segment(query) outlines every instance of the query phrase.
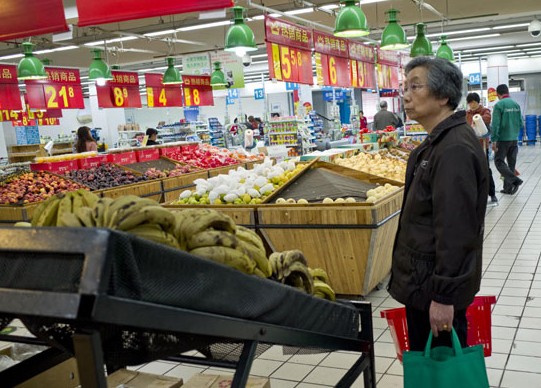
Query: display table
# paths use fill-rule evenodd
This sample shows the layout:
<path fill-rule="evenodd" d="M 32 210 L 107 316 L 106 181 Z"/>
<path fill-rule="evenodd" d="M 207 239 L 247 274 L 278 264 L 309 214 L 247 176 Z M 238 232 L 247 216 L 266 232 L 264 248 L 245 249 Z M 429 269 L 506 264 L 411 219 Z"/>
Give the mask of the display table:
<path fill-rule="evenodd" d="M 236 368 L 232 387 L 244 387 L 259 343 L 362 352 L 359 357 L 336 387 L 349 387 L 363 371 L 365 387 L 376 387 L 375 377 L 372 320 L 370 302 L 356 304 L 331 302 L 313 297 L 290 287 L 268 280 L 244 274 L 226 266 L 120 232 L 91 228 L 1 228 L 0 233 L 0 265 L 8 270 L 0 272 L 0 317 L 19 318 L 33 334 L 65 353 L 73 353 L 77 360 L 82 387 L 106 387 L 103 365 L 118 367 L 134 365 L 196 349 L 203 354 L 204 358 L 177 357 L 178 361 Z M 13 367 L 26 373 L 13 373 L 10 368 L 0 373 L 0 381 L 7 386 L 13 386 L 41 368 L 35 363 L 51 363 L 50 358 L 37 355 Z M 219 355 L 226 352 L 237 360 L 228 362 Z M 239 351 L 232 355 L 231 346 Z M 5 325 L 10 319 L 0 320 Z"/>

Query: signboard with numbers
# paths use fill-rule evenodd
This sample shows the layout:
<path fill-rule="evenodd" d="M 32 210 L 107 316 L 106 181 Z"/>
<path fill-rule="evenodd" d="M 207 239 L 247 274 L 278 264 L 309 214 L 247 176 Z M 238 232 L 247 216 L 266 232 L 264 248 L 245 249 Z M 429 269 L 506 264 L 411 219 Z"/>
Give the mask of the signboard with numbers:
<path fill-rule="evenodd" d="M 254 99 L 256 100 L 260 100 L 264 99 L 264 89 L 262 88 L 256 88 L 258 89 L 254 89 Z"/>
<path fill-rule="evenodd" d="M 17 69 L 15 65 L 4 65 L 0 64 L 0 110 L 21 110 L 22 108 L 21 98 L 17 78 Z"/>
<path fill-rule="evenodd" d="M 377 50 L 377 61 L 378 85 L 380 89 L 399 89 L 400 85 L 399 80 L 399 76 L 401 60 L 398 52 L 390 50 Z"/>
<path fill-rule="evenodd" d="M 185 106 L 213 106 L 214 104 L 212 89 L 210 82 L 210 76 L 205 76 L 185 75 L 183 78 L 183 86 Z"/>
<path fill-rule="evenodd" d="M 82 90 L 80 83 L 80 75 L 78 69 L 51 67 L 44 67 L 49 78 L 45 80 L 25 80 L 28 103 L 31 109 L 80 109 L 84 108 L 84 104 Z"/>
<path fill-rule="evenodd" d="M 470 85 L 480 85 L 481 81 L 481 73 L 470 73 L 468 79 Z"/>
<path fill-rule="evenodd" d="M 318 82 L 321 82 L 321 85 L 337 87 L 351 87 L 349 68 L 349 63 L 348 40 L 331 35 L 314 30 L 313 35 L 314 47 L 316 58 L 316 71 Z"/>
<path fill-rule="evenodd" d="M 60 120 L 46 120 L 56 118 L 57 119 L 62 117 L 62 109 L 52 109 L 45 111 L 32 111 L 27 102 L 25 111 L 21 110 L 0 110 L 0 121 L 9 121 L 25 123 L 19 125 L 26 125 L 34 120 L 37 124 L 41 121 L 47 124 L 39 124 L 42 125 L 56 125 L 48 123 L 57 122 Z"/>
<path fill-rule="evenodd" d="M 102 108 L 140 108 L 142 107 L 139 89 L 139 81 L 137 72 L 116 71 L 112 71 L 113 80 L 109 81 L 108 80 L 104 86 L 96 86 L 98 101 L 98 106 Z"/>
<path fill-rule="evenodd" d="M 147 104 L 149 108 L 160 107 L 182 107 L 182 93 L 180 85 L 163 85 L 162 83 L 163 75 L 156 73 L 146 73 L 145 78 L 147 97 Z"/>
<path fill-rule="evenodd" d="M 269 69 L 269 75 L 271 79 L 276 79 L 281 81 L 299 83 L 313 85 L 311 52 L 312 44 L 312 31 L 304 27 L 285 21 L 266 16 L 265 19 L 265 30 L 267 45 L 267 53 L 270 60 Z"/>
<path fill-rule="evenodd" d="M 357 42 L 349 40 L 348 43 L 348 51 L 350 62 L 349 61 L 351 83 L 351 87 L 367 89 L 375 88 L 375 53 L 373 47 Z"/>

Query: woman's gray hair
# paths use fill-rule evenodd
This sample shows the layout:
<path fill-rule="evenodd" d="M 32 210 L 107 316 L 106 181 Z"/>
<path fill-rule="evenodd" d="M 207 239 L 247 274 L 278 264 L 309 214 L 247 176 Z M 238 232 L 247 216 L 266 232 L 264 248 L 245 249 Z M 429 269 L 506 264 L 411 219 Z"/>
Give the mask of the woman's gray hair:
<path fill-rule="evenodd" d="M 422 56 L 413 59 L 406 65 L 405 70 L 406 75 L 412 70 L 417 67 L 423 67 L 427 69 L 428 89 L 433 96 L 439 99 L 448 98 L 448 106 L 454 110 L 460 103 L 462 96 L 462 92 L 463 74 L 457 66 L 445 59 Z"/>

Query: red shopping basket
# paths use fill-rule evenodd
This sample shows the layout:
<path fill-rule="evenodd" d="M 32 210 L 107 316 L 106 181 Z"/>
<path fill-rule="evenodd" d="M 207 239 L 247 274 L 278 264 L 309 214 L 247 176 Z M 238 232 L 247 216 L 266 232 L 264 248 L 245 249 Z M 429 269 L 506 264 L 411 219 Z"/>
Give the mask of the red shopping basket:
<path fill-rule="evenodd" d="M 491 328 L 491 306 L 496 303 L 496 296 L 477 296 L 467 310 L 466 315 L 468 322 L 467 344 L 471 346 L 481 344 L 483 345 L 485 357 L 491 356 L 492 351 Z M 409 350 L 409 344 L 407 324 L 405 308 L 398 308 L 381 311 L 381 317 L 386 318 L 395 346 L 399 360 L 402 361 L 403 352 Z"/>

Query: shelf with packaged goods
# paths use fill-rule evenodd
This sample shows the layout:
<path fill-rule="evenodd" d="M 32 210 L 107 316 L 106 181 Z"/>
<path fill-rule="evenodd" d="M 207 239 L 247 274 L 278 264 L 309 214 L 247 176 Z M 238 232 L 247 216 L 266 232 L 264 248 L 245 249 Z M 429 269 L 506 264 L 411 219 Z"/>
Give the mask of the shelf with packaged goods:
<path fill-rule="evenodd" d="M 268 132 L 268 135 L 284 135 L 293 134 L 297 134 L 297 131 L 293 131 L 281 132 L 277 131 L 279 132 L 274 132 L 270 131 L 272 132 Z"/>

